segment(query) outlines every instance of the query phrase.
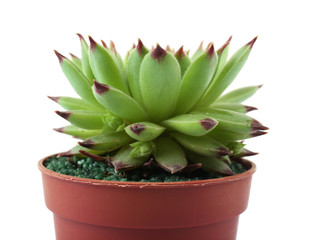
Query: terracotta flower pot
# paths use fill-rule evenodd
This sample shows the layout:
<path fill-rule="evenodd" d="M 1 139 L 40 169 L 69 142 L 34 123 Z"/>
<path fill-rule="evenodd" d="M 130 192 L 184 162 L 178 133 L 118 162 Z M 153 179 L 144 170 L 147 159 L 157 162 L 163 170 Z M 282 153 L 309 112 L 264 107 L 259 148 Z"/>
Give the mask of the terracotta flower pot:
<path fill-rule="evenodd" d="M 248 161 L 243 162 L 249 170 L 241 174 L 223 178 L 188 182 L 160 183 L 118 182 L 86 179 L 74 177 L 56 173 L 47 169 L 42 165 L 46 158 L 39 161 L 39 168 L 42 174 L 46 206 L 54 213 L 56 240 L 171 240 L 235 240 L 239 216 L 247 207 L 252 176 L 256 169 L 255 164 Z"/>

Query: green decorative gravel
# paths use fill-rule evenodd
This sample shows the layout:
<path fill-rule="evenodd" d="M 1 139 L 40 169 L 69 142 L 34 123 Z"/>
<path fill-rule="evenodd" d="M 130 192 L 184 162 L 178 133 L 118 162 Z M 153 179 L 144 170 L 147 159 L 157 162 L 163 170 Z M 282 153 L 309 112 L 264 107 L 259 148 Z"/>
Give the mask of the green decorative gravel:
<path fill-rule="evenodd" d="M 53 156 L 45 161 L 44 165 L 48 169 L 63 174 L 77 177 L 101 180 L 118 181 L 154 182 L 166 182 L 189 181 L 217 178 L 223 177 L 223 176 L 214 172 L 209 173 L 200 169 L 194 171 L 190 173 L 185 172 L 181 173 L 171 174 L 159 168 L 147 167 L 143 167 L 132 170 L 122 172 L 120 171 L 115 172 L 114 168 L 105 162 L 98 162 L 88 157 L 79 159 L 75 156 L 71 158 L 67 157 L 59 157 Z M 241 173 L 247 170 L 240 164 L 240 163 L 233 161 L 230 167 L 236 173 Z"/>

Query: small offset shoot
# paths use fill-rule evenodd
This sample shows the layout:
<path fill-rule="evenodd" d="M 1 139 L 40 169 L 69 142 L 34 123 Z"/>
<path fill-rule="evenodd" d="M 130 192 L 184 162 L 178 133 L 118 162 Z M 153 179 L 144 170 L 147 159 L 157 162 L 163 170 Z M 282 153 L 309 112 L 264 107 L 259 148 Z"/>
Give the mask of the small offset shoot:
<path fill-rule="evenodd" d="M 244 87 L 226 92 L 228 88 L 242 69 L 246 62 L 256 41 L 257 37 L 245 44 L 230 57 L 229 52 L 232 36 L 218 48 L 212 43 L 204 45 L 203 41 L 191 57 L 185 46 L 179 46 L 178 50 L 156 44 L 150 50 L 139 38 L 137 44 L 133 45 L 123 60 L 112 40 L 108 46 L 103 40 L 96 40 L 89 36 L 89 43 L 81 34 L 77 34 L 80 40 L 81 54 L 70 54 L 69 58 L 56 51 L 55 52 L 65 76 L 79 97 L 48 97 L 59 105 L 65 110 L 55 112 L 70 123 L 55 130 L 78 139 L 77 145 L 58 156 L 78 159 L 84 157 L 92 158 L 95 162 L 105 162 L 121 174 L 130 170 L 155 168 L 159 171 L 165 171 L 172 175 L 200 171 L 227 176 L 237 174 L 232 164 L 241 162 L 244 157 L 256 155 L 256 153 L 246 148 L 244 140 L 266 134 L 268 128 L 248 114 L 258 108 L 243 103 L 259 90 L 262 85 Z"/>

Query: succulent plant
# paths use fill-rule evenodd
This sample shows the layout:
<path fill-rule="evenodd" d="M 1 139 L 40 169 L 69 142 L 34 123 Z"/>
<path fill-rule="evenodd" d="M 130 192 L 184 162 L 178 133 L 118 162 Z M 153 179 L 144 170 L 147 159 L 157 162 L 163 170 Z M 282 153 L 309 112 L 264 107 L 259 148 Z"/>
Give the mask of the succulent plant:
<path fill-rule="evenodd" d="M 245 63 L 257 38 L 255 38 L 237 51 L 231 58 L 227 60 L 231 38 L 220 48 L 216 52 L 212 42 L 204 49 L 201 45 L 191 58 L 182 47 L 176 52 L 169 48 L 164 49 L 158 44 L 149 51 L 140 40 L 129 51 L 123 61 L 112 41 L 108 47 L 103 40 L 101 45 L 89 36 L 89 46 L 79 33 L 81 45 L 81 59 L 70 53 L 71 60 L 55 51 L 63 71 L 73 88 L 81 98 L 61 97 L 49 97 L 68 111 L 56 111 L 57 114 L 69 121 L 71 125 L 54 130 L 82 139 L 74 148 L 58 155 L 63 156 L 88 156 L 98 161 L 109 160 L 116 170 L 129 170 L 153 162 L 172 174 L 182 171 L 201 167 L 205 170 L 218 172 L 227 175 L 235 174 L 229 166 L 232 160 L 257 154 L 246 149 L 243 140 L 265 134 L 268 128 L 245 113 L 257 109 L 241 103 L 254 94 L 261 86 L 251 86 L 238 89 L 222 95 L 235 78 Z M 102 156 L 109 153 L 109 157 Z"/>

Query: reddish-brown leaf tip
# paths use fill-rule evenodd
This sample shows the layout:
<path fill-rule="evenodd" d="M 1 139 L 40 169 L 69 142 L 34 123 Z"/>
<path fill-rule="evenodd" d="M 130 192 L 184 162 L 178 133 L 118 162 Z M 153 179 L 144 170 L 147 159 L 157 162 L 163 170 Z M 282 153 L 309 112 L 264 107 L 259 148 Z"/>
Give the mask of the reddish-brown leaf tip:
<path fill-rule="evenodd" d="M 80 41 L 85 41 L 83 37 L 80 33 L 76 33 L 77 36 L 79 37 Z"/>
<path fill-rule="evenodd" d="M 93 154 L 92 154 L 88 152 L 83 150 L 79 150 L 80 153 L 86 156 L 91 158 L 96 161 L 100 162 L 101 161 L 105 161 L 106 159 L 106 157 L 100 156 Z"/>
<path fill-rule="evenodd" d="M 183 49 L 183 46 L 181 46 L 175 54 L 175 57 L 178 59 L 180 59 L 184 57 L 185 55 L 185 53 Z"/>
<path fill-rule="evenodd" d="M 102 40 L 101 41 L 101 42 L 104 48 L 108 48 L 106 43 Z"/>
<path fill-rule="evenodd" d="M 196 164 L 191 164 L 187 165 L 183 170 L 182 168 L 182 172 L 186 172 L 189 173 L 201 168 L 202 168 L 202 163 L 194 163 Z"/>
<path fill-rule="evenodd" d="M 228 148 L 224 147 L 219 147 L 216 152 L 217 152 L 217 156 L 219 157 L 232 154 L 232 150 L 231 152 Z"/>
<path fill-rule="evenodd" d="M 136 46 L 137 51 L 140 56 L 142 55 L 142 50 L 144 46 L 141 40 L 141 39 L 138 38 L 137 48 Z"/>
<path fill-rule="evenodd" d="M 202 127 L 206 130 L 208 130 L 216 126 L 218 122 L 212 119 L 208 118 L 202 120 L 200 120 L 200 123 Z"/>
<path fill-rule="evenodd" d="M 48 98 L 56 102 L 59 102 L 57 101 L 61 98 L 59 97 L 54 97 L 48 96 Z"/>
<path fill-rule="evenodd" d="M 263 88 L 263 84 L 256 86 L 260 89 L 262 86 Z"/>
<path fill-rule="evenodd" d="M 246 113 L 251 111 L 258 110 L 258 108 L 250 106 L 244 105 L 246 112 Z"/>
<path fill-rule="evenodd" d="M 141 124 L 134 124 L 130 126 L 130 130 L 134 133 L 138 135 L 140 135 L 142 131 L 146 130 L 145 129 L 145 125 Z"/>
<path fill-rule="evenodd" d="M 58 154 L 57 157 L 70 157 L 76 155 L 74 154 L 73 154 L 72 150 L 68 150 L 70 151 L 63 152 Z"/>
<path fill-rule="evenodd" d="M 61 133 L 64 133 L 64 127 L 60 127 L 62 128 L 53 128 L 53 130 Z"/>
<path fill-rule="evenodd" d="M 241 155 L 241 157 L 249 156 L 253 156 L 259 154 L 257 152 L 253 152 L 247 149 L 243 149 L 243 150 L 240 155 Z"/>
<path fill-rule="evenodd" d="M 232 36 L 230 36 L 228 40 L 227 39 L 226 43 L 218 50 L 222 53 L 225 49 L 230 43 L 232 39 Z"/>
<path fill-rule="evenodd" d="M 267 132 L 261 131 L 252 131 L 250 134 L 251 137 L 255 137 L 267 134 Z"/>
<path fill-rule="evenodd" d="M 71 114 L 71 112 L 64 112 L 60 111 L 56 111 L 54 112 L 63 118 L 67 120 L 70 116 Z"/>
<path fill-rule="evenodd" d="M 136 48 L 136 44 L 134 43 L 133 42 L 132 49 L 135 49 Z"/>
<path fill-rule="evenodd" d="M 90 50 L 93 51 L 94 51 L 97 45 L 96 41 L 90 36 L 89 35 L 90 46 Z"/>
<path fill-rule="evenodd" d="M 82 142 L 78 142 L 79 145 L 86 148 L 92 148 L 90 147 L 94 146 L 94 141 L 90 139 L 88 139 Z"/>
<path fill-rule="evenodd" d="M 114 43 L 111 39 L 110 42 L 110 46 L 112 50 L 112 52 L 116 55 L 117 55 L 117 51 Z"/>
<path fill-rule="evenodd" d="M 214 58 L 213 57 L 215 53 L 214 47 L 213 43 L 210 43 L 207 48 L 206 51 L 207 49 L 207 53 L 210 58 Z"/>
<path fill-rule="evenodd" d="M 245 45 L 248 46 L 250 47 L 250 50 L 253 46 L 258 37 L 257 35 L 255 38 L 250 41 L 250 42 Z"/>
<path fill-rule="evenodd" d="M 74 58 L 79 59 L 77 56 L 71 53 L 68 54 L 72 57 L 72 60 Z"/>
<path fill-rule="evenodd" d="M 251 124 L 252 130 L 252 131 L 261 130 L 268 130 L 269 128 L 263 125 L 258 121 L 254 119 L 253 120 Z"/>
<path fill-rule="evenodd" d="M 94 78 L 94 88 L 96 92 L 100 95 L 102 95 L 107 92 L 110 88 L 109 85 L 104 84 L 97 82 Z"/>
<path fill-rule="evenodd" d="M 202 40 L 197 50 L 198 51 L 202 51 L 203 49 L 203 42 Z"/>
<path fill-rule="evenodd" d="M 160 63 L 165 57 L 167 53 L 166 50 L 164 50 L 158 43 L 156 47 L 151 53 L 151 57 L 156 60 Z"/>
<path fill-rule="evenodd" d="M 55 50 L 54 51 L 55 53 L 58 58 L 58 59 L 61 65 L 61 63 L 62 63 L 64 59 L 65 59 L 67 58 Z"/>

